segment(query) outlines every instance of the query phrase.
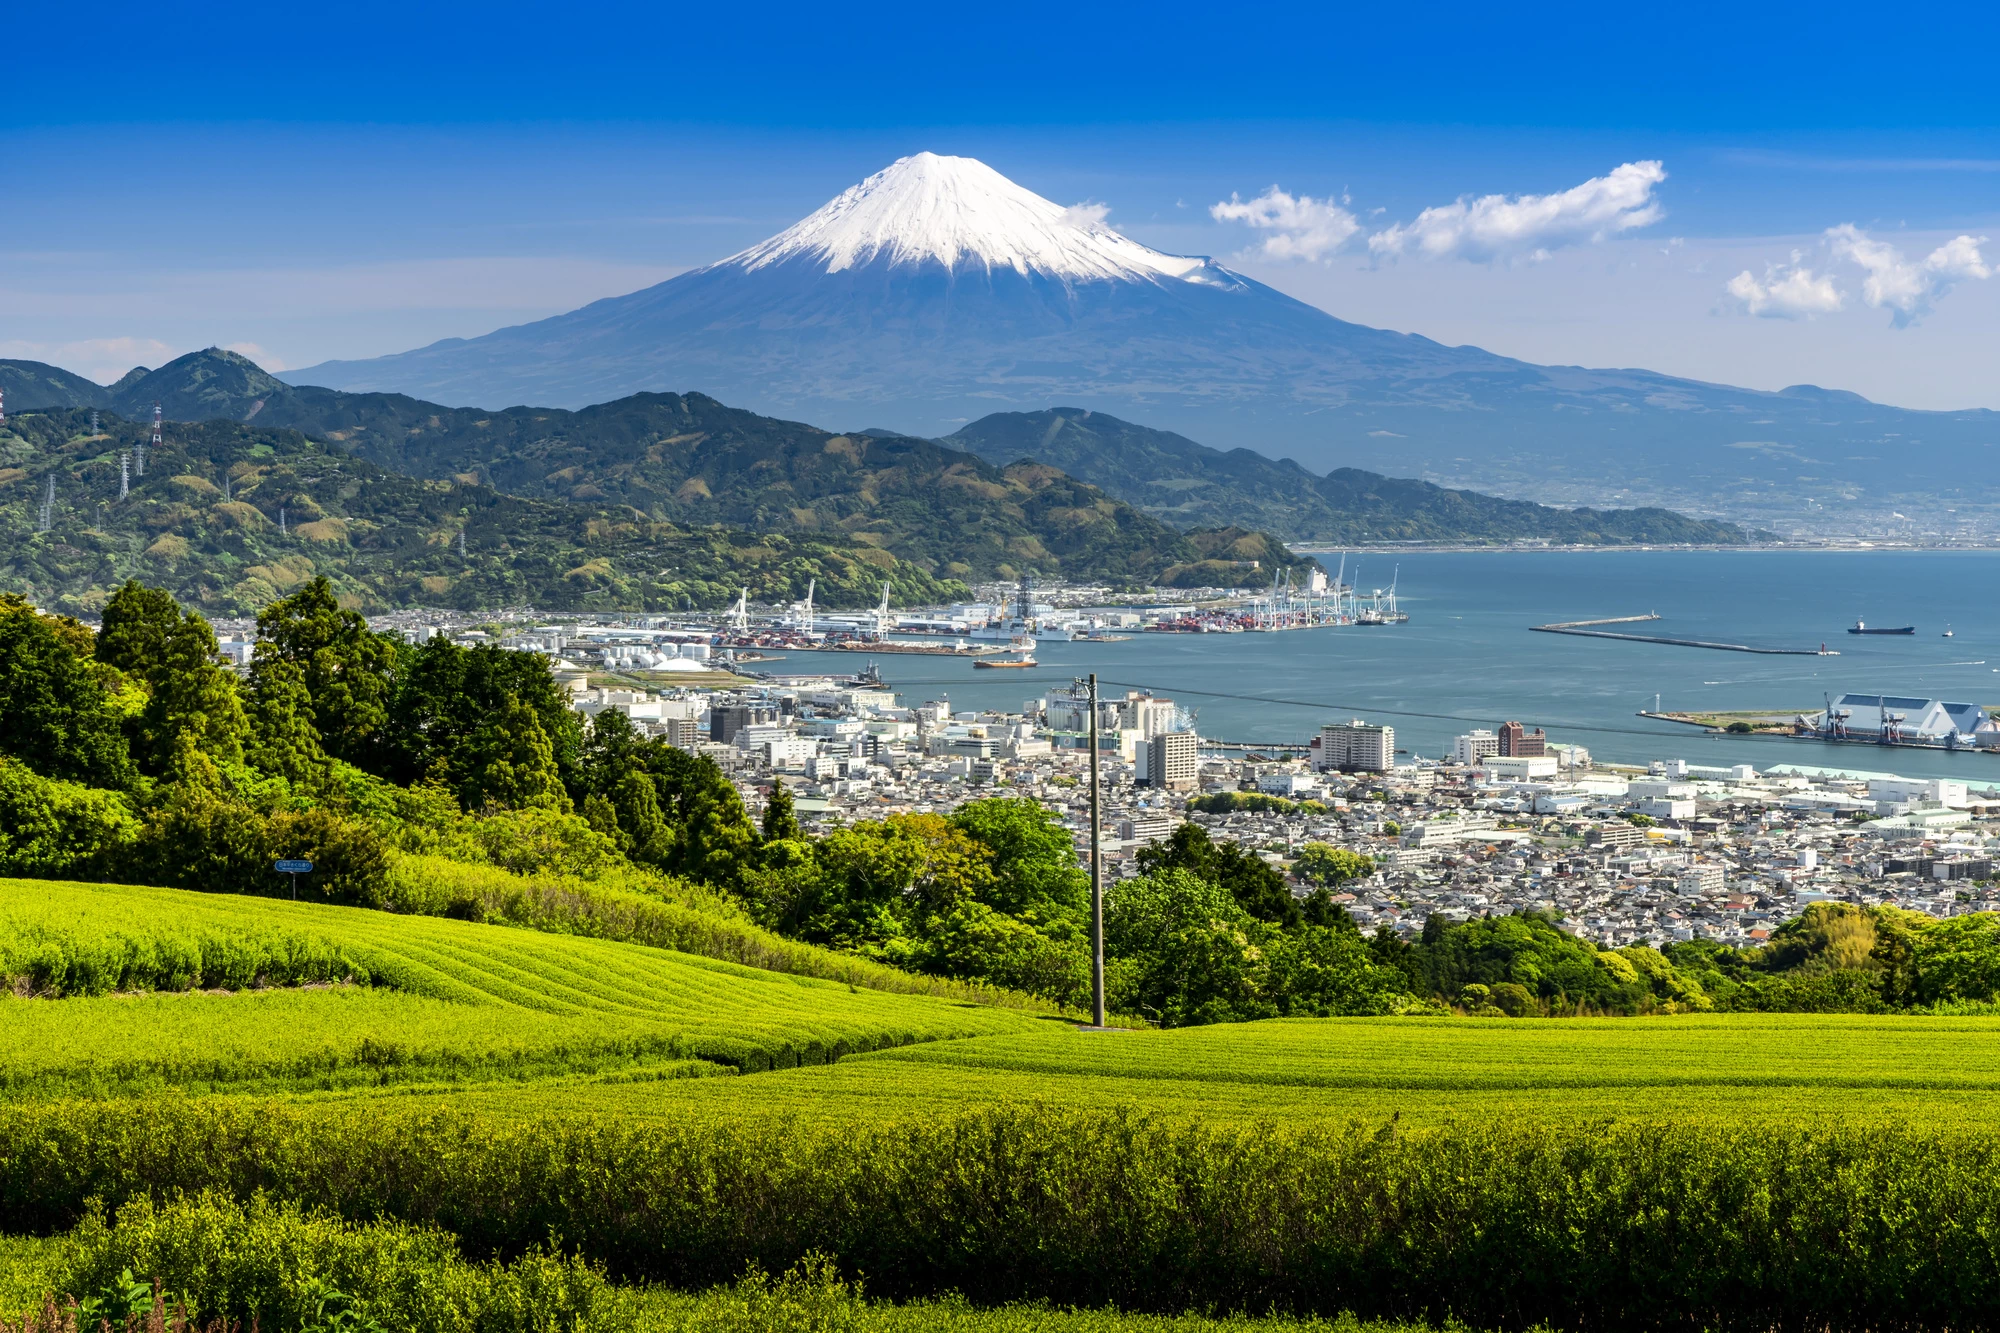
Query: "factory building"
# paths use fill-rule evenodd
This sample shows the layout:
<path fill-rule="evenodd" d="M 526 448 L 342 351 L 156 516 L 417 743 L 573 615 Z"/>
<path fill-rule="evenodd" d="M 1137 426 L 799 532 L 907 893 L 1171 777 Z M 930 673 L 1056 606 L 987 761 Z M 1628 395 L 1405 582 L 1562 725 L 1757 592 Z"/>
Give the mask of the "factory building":
<path fill-rule="evenodd" d="M 1852 739 L 1930 745 L 2000 747 L 2000 729 L 1979 705 L 1913 697 L 1846 693 L 1833 702 L 1826 711 L 1799 718 L 1797 730 L 1834 739 Z"/>

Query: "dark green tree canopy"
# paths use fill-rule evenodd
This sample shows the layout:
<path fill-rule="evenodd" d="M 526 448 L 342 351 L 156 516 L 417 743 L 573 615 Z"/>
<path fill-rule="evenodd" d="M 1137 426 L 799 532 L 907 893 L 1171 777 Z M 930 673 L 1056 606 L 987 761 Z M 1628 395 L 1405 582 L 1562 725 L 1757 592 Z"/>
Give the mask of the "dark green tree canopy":
<path fill-rule="evenodd" d="M 1136 856 L 1142 872 L 1150 874 L 1158 870 L 1179 869 L 1224 886 L 1247 914 L 1259 920 L 1292 927 L 1300 923 L 1300 909 L 1281 873 L 1233 841 L 1215 842 L 1201 826 L 1190 821 L 1179 825 L 1167 839 L 1142 848 Z"/>
<path fill-rule="evenodd" d="M 290 596 L 271 603 L 258 616 L 259 639 L 252 665 L 252 681 L 261 689 L 260 672 L 279 660 L 294 665 L 301 672 L 312 707 L 313 721 L 328 755 L 368 768 L 385 722 L 399 655 L 397 642 L 370 630 L 361 614 L 341 607 L 325 577 L 315 579 Z"/>
<path fill-rule="evenodd" d="M 97 659 L 143 683 L 150 697 L 129 728 L 132 756 L 144 773 L 157 777 L 165 774 L 184 738 L 194 749 L 215 762 L 241 763 L 247 724 L 234 676 L 219 664 L 217 639 L 204 616 L 183 610 L 167 592 L 128 581 L 107 603 L 97 642 Z"/>
<path fill-rule="evenodd" d="M 89 643 L 89 631 L 72 621 L 66 624 L 43 615 L 18 595 L 0 594 L 0 752 L 15 756 L 46 777 L 82 782 L 97 787 L 122 789 L 131 786 L 134 774 L 119 714 L 112 706 L 105 674 L 77 645 Z"/>
<path fill-rule="evenodd" d="M 580 798 L 588 794 L 579 769 L 583 741 L 580 722 L 557 688 L 546 661 L 536 655 L 487 645 L 465 648 L 434 637 L 409 656 L 396 681 L 379 750 L 384 773 L 390 780 L 409 785 L 435 777 L 454 788 L 467 809 L 476 809 L 490 797 L 481 774 L 498 741 L 490 733 L 495 719 L 504 711 L 533 718 L 554 773 L 566 792 Z"/>

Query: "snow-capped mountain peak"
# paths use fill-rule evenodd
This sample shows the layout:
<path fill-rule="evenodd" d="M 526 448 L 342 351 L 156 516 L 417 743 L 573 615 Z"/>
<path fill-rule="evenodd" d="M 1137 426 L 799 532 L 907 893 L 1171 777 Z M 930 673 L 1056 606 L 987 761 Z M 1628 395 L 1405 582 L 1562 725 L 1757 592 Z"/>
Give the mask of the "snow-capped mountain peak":
<path fill-rule="evenodd" d="M 1027 190 L 976 159 L 923 152 L 900 159 L 846 191 L 786 231 L 714 265 L 752 271 L 803 257 L 831 274 L 880 261 L 896 268 L 936 263 L 953 272 L 969 268 L 1004 269 L 1066 281 L 1178 279 L 1211 285 L 1232 285 L 1233 276 L 1204 258 L 1168 255 L 1141 244 L 1104 225 L 1100 210 L 1064 207 Z"/>

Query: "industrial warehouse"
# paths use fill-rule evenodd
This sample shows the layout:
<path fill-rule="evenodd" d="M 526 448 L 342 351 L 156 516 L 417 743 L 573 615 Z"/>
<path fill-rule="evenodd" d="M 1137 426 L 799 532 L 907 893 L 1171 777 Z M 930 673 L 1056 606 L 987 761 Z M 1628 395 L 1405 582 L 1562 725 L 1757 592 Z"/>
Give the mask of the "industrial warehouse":
<path fill-rule="evenodd" d="M 1818 714 L 1800 716 L 1794 724 L 1795 734 L 1816 739 L 1951 749 L 2000 749 L 2000 726 L 1980 705 L 1910 697 L 1845 693 Z"/>

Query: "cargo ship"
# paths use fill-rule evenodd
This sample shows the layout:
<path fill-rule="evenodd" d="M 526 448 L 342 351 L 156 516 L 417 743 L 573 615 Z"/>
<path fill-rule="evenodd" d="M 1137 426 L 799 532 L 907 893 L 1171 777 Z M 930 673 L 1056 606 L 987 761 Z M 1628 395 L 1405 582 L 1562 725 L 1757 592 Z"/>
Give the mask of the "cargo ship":
<path fill-rule="evenodd" d="M 1848 629 L 1849 634 L 1864 635 L 1886 635 L 1905 636 L 1914 635 L 1916 631 L 1914 626 L 1895 627 L 1891 628 L 1869 627 L 1862 620 L 1857 620 L 1856 624 Z"/>

